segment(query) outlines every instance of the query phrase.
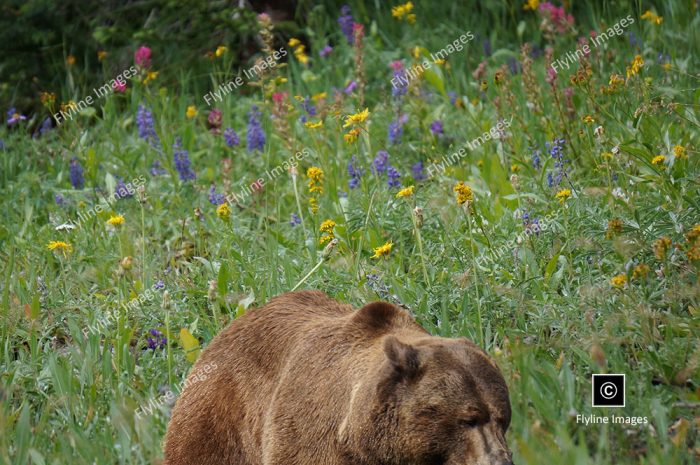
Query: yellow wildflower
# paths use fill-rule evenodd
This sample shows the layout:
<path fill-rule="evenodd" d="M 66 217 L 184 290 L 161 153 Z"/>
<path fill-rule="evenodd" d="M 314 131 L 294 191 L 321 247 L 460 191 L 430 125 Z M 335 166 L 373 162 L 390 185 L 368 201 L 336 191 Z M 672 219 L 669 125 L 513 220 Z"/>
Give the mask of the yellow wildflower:
<path fill-rule="evenodd" d="M 435 59 L 433 62 L 438 65 L 444 65 L 446 62 L 446 60 L 442 59 Z"/>
<path fill-rule="evenodd" d="M 317 94 L 316 94 L 311 97 L 311 100 L 315 102 L 319 100 L 324 99 L 327 97 L 327 92 L 322 92 Z"/>
<path fill-rule="evenodd" d="M 50 241 L 46 246 L 48 250 L 55 251 L 61 251 L 64 255 L 72 251 L 72 247 L 69 243 L 62 241 Z"/>
<path fill-rule="evenodd" d="M 416 14 L 411 13 L 406 16 L 406 19 L 409 24 L 414 24 L 416 20 L 417 17 Z"/>
<path fill-rule="evenodd" d="M 612 152 L 606 151 L 605 151 L 601 153 L 601 155 L 603 158 L 612 159 L 613 157 L 613 156 Z"/>
<path fill-rule="evenodd" d="M 512 164 L 511 167 L 511 172 L 515 173 L 520 171 L 520 166 L 516 164 Z"/>
<path fill-rule="evenodd" d="M 648 9 L 647 11 L 643 13 L 640 19 L 644 20 L 648 20 L 652 23 L 658 25 L 662 23 L 663 21 L 663 17 L 659 16 Z"/>
<path fill-rule="evenodd" d="M 585 123 L 594 123 L 595 121 L 595 120 L 592 116 L 588 115 L 587 115 L 583 117 L 582 120 Z"/>
<path fill-rule="evenodd" d="M 349 126 L 353 124 L 363 123 L 369 115 L 369 111 L 367 107 L 364 110 L 355 114 L 349 115 L 347 116 L 345 121 L 344 128 Z"/>
<path fill-rule="evenodd" d="M 609 239 L 621 233 L 622 231 L 623 224 L 622 220 L 616 218 L 609 221 L 608 224 L 606 234 L 606 238 Z"/>
<path fill-rule="evenodd" d="M 343 137 L 346 143 L 352 143 L 356 141 L 360 133 L 360 129 L 359 128 L 355 128 L 351 130 L 346 134 Z"/>
<path fill-rule="evenodd" d="M 303 124 L 308 128 L 313 129 L 319 128 L 323 126 L 323 122 L 321 119 L 320 121 L 313 123 L 315 122 L 308 121 Z"/>
<path fill-rule="evenodd" d="M 403 18 L 408 16 L 413 9 L 413 3 L 410 1 L 402 5 L 399 5 L 392 7 L 391 12 L 393 17 L 398 20 L 402 20 Z M 413 17 L 413 21 L 415 21 L 415 14 Z"/>
<path fill-rule="evenodd" d="M 49 106 L 52 106 L 56 99 L 56 95 L 54 93 L 50 92 L 41 92 L 40 96 L 40 100 L 42 104 Z"/>
<path fill-rule="evenodd" d="M 103 61 L 108 55 L 107 51 L 101 50 L 97 52 L 98 61 Z"/>
<path fill-rule="evenodd" d="M 231 213 L 230 206 L 229 208 L 228 203 L 224 202 L 217 207 L 216 212 L 217 216 L 220 218 L 225 220 L 229 218 Z"/>
<path fill-rule="evenodd" d="M 216 57 L 220 57 L 228 50 L 226 46 L 221 45 L 219 46 L 218 46 L 215 52 Z"/>
<path fill-rule="evenodd" d="M 328 219 L 323 222 L 320 226 L 319 230 L 324 233 L 334 234 L 333 233 L 333 228 L 336 226 L 336 222 L 332 220 Z"/>
<path fill-rule="evenodd" d="M 413 195 L 415 188 L 416 187 L 412 185 L 410 186 L 402 189 L 396 194 L 396 198 L 400 198 L 409 197 Z"/>
<path fill-rule="evenodd" d="M 627 79 L 637 74 L 644 64 L 644 62 L 641 55 L 636 55 L 631 65 L 626 68 Z"/>
<path fill-rule="evenodd" d="M 471 188 L 461 181 L 456 184 L 453 189 L 456 194 L 457 203 L 461 205 L 467 202 L 473 202 L 473 193 Z"/>
<path fill-rule="evenodd" d="M 318 212 L 318 203 L 316 198 L 312 197 L 309 199 L 309 203 L 312 213 L 315 214 Z"/>
<path fill-rule="evenodd" d="M 307 169 L 307 176 L 309 179 L 308 184 L 308 188 L 310 193 L 323 193 L 323 188 L 321 184 L 323 181 L 324 172 L 320 168 L 313 166 Z"/>
<path fill-rule="evenodd" d="M 159 73 L 158 71 L 150 71 L 148 72 L 147 72 L 146 76 L 143 81 L 144 84 L 148 84 L 150 81 L 154 80 L 158 77 Z"/>
<path fill-rule="evenodd" d="M 120 226 L 124 224 L 125 220 L 125 219 L 123 215 L 113 215 L 108 219 L 107 224 L 108 224 L 112 226 Z"/>
<path fill-rule="evenodd" d="M 651 162 L 654 165 L 661 165 L 665 162 L 666 158 L 664 155 L 658 155 L 653 158 Z"/>
<path fill-rule="evenodd" d="M 523 10 L 526 10 L 537 11 L 539 4 L 539 0 L 528 0 L 523 6 Z"/>
<path fill-rule="evenodd" d="M 393 244 L 392 242 L 386 242 L 386 243 L 380 246 L 373 249 L 374 253 L 374 255 L 370 258 L 379 258 L 381 257 L 389 254 L 392 248 Z"/>
<path fill-rule="evenodd" d="M 633 269 L 633 279 L 642 279 L 646 277 L 650 271 L 650 267 L 643 263 L 638 265 Z"/>
<path fill-rule="evenodd" d="M 288 42 L 288 46 L 293 48 L 296 47 L 301 44 L 301 41 L 299 39 L 295 38 L 290 38 L 290 39 Z"/>
<path fill-rule="evenodd" d="M 625 274 L 618 274 L 611 279 L 611 283 L 614 287 L 619 288 L 623 288 L 627 281 L 627 278 Z"/>
<path fill-rule="evenodd" d="M 621 75 L 617 74 L 612 74 L 609 81 L 609 85 L 614 87 L 619 85 L 623 85 L 624 84 L 624 80 Z"/>
<path fill-rule="evenodd" d="M 192 105 L 191 105 L 187 107 L 186 113 L 186 117 L 190 119 L 194 118 L 198 115 L 197 114 L 196 106 Z"/>
<path fill-rule="evenodd" d="M 686 148 L 684 146 L 676 145 L 673 148 L 674 154 L 676 158 L 681 159 L 687 159 L 688 157 L 686 152 Z"/>
<path fill-rule="evenodd" d="M 70 66 L 74 65 L 76 63 L 76 59 L 75 56 L 72 55 L 68 55 L 66 58 L 66 63 Z"/>
<path fill-rule="evenodd" d="M 563 204 L 567 199 L 571 197 L 572 193 L 570 189 L 562 189 L 557 193 L 555 197 Z"/>
<path fill-rule="evenodd" d="M 672 243 L 670 238 L 664 236 L 656 240 L 652 243 L 652 247 L 655 257 L 659 260 L 664 260 L 666 256 L 667 250 L 671 247 Z"/>

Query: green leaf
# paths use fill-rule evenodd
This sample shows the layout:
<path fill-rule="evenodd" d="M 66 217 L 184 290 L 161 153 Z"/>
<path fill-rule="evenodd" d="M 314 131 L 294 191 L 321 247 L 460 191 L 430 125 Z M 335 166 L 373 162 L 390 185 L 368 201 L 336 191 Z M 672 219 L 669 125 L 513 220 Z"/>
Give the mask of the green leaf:
<path fill-rule="evenodd" d="M 185 352 L 187 360 L 193 363 L 197 360 L 200 352 L 200 345 L 198 340 L 191 334 L 187 328 L 182 328 L 179 335 L 179 341 Z"/>

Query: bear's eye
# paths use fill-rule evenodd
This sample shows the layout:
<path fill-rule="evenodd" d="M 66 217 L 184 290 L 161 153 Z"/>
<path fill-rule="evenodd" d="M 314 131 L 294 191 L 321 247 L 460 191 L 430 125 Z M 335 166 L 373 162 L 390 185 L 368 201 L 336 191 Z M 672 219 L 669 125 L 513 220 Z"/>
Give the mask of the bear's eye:
<path fill-rule="evenodd" d="M 474 418 L 460 419 L 458 422 L 460 428 L 472 428 L 478 425 L 479 423 L 478 417 L 472 417 Z"/>

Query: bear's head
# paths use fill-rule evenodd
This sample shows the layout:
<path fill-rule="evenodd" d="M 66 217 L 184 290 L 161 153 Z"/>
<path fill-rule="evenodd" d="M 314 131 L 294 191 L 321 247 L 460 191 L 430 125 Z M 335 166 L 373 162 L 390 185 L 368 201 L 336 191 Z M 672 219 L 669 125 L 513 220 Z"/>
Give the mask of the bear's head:
<path fill-rule="evenodd" d="M 362 462 L 373 462 L 421 465 L 512 465 L 510 452 L 505 441 L 505 435 L 511 421 L 511 411 L 507 385 L 497 366 L 484 351 L 467 339 L 450 339 L 425 335 L 401 337 L 390 334 L 383 337 L 381 354 L 376 357 L 374 376 L 370 381 L 359 383 L 353 390 L 350 410 L 341 429 L 345 444 L 354 443 L 352 449 L 362 451 L 355 457 Z"/>

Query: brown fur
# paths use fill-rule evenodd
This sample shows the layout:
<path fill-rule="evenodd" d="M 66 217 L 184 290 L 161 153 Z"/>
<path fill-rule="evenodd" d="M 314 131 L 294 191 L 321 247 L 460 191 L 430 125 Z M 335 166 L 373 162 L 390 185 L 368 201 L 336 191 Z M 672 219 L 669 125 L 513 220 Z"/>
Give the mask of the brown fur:
<path fill-rule="evenodd" d="M 243 465 L 503 465 L 511 463 L 504 437 L 511 417 L 507 387 L 497 367 L 481 349 L 466 339 L 452 339 L 430 336 L 404 310 L 385 302 L 373 302 L 356 311 L 316 290 L 281 294 L 262 307 L 240 317 L 214 339 L 199 358 L 192 372 L 216 365 L 204 381 L 188 383 L 174 407 L 165 442 L 166 465 L 218 464 Z"/>

